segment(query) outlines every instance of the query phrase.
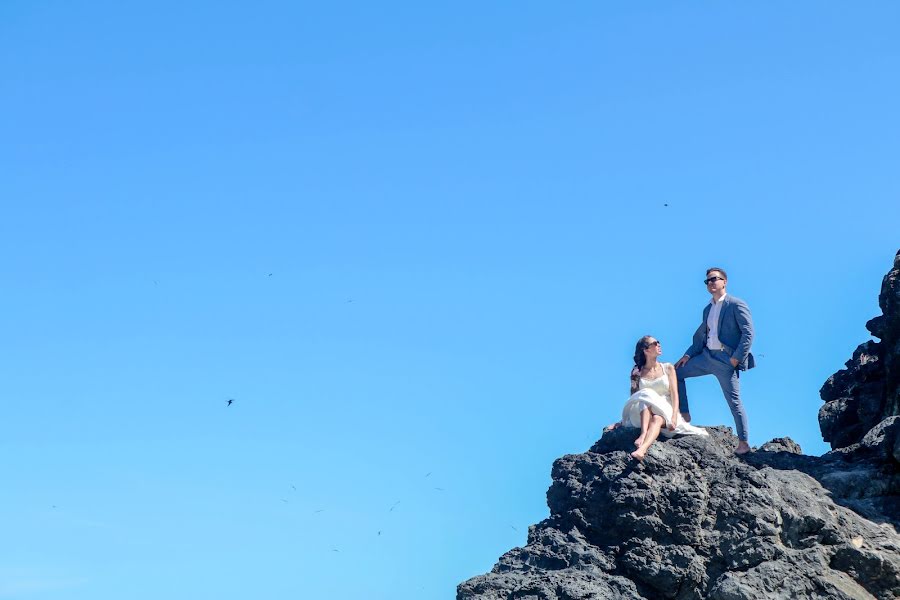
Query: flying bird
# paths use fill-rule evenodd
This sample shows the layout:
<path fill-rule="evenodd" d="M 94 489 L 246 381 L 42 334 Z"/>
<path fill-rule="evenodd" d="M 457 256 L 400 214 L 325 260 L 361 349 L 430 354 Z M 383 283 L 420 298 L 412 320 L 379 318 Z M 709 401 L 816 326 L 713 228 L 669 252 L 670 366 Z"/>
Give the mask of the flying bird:
<path fill-rule="evenodd" d="M 424 477 L 426 478 L 430 476 L 432 473 L 433 472 L 428 472 Z"/>
<path fill-rule="evenodd" d="M 314 511 L 314 514 L 317 514 L 325 511 L 325 509 L 321 509 Z"/>
<path fill-rule="evenodd" d="M 231 406 L 234 401 L 234 399 L 228 399 L 227 402 L 226 406 Z"/>
<path fill-rule="evenodd" d="M 439 487 L 435 487 L 434 489 L 440 491 L 445 491 L 444 488 Z"/>
<path fill-rule="evenodd" d="M 401 502 L 399 501 L 397 501 L 390 507 L 389 512 L 392 512 L 396 506 Z"/>

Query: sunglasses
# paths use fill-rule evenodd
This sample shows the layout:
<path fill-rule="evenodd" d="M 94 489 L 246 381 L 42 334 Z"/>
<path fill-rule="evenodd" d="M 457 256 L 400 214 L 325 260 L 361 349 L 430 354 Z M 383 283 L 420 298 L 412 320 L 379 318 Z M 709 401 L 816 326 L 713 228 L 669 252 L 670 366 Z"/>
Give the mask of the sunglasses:
<path fill-rule="evenodd" d="M 708 285 L 709 284 L 719 280 L 725 280 L 724 278 L 716 276 L 712 277 L 711 277 L 704 280 L 704 284 Z"/>
<path fill-rule="evenodd" d="M 647 346 L 648 348 L 652 346 L 660 346 L 661 344 L 661 342 L 657 340 L 657 341 L 652 342 L 647 344 Z"/>

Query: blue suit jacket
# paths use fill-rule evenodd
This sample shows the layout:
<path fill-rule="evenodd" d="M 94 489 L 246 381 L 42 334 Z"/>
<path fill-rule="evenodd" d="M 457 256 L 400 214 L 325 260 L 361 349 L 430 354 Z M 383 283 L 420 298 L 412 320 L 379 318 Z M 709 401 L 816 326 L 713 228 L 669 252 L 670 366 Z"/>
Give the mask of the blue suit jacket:
<path fill-rule="evenodd" d="M 744 301 L 727 293 L 719 316 L 718 331 L 719 339 L 725 347 L 730 356 L 738 361 L 738 370 L 745 370 L 755 367 L 755 360 L 750 350 L 754 333 L 750 310 Z M 708 330 L 707 321 L 712 304 L 707 304 L 703 312 L 702 323 L 693 336 L 692 344 L 684 354 L 691 357 L 701 353 L 706 346 Z"/>

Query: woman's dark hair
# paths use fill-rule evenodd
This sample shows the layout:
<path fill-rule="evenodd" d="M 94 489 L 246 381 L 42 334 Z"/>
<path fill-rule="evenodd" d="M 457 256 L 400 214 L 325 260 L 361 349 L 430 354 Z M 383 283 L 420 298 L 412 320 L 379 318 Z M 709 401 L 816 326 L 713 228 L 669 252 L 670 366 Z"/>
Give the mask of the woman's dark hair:
<path fill-rule="evenodd" d="M 646 357 L 643 351 L 650 347 L 649 341 L 653 337 L 649 335 L 646 335 L 641 337 L 636 344 L 634 358 L 635 366 L 631 373 L 631 384 L 632 393 L 638 389 L 640 375 L 640 371 L 646 363 Z"/>

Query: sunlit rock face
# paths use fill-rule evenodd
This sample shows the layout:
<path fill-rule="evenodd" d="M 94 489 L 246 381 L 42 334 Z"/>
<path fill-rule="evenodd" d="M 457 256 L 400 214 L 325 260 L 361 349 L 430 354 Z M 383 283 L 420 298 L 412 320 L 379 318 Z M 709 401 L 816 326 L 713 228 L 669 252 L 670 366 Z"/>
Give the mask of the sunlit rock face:
<path fill-rule="evenodd" d="M 563 456 L 554 462 L 547 500 L 551 516 L 530 528 L 527 543 L 504 554 L 490 572 L 458 585 L 457 600 L 707 599 L 727 600 L 773 598 L 884 599 L 900 597 L 900 412 L 897 408 L 900 364 L 900 252 L 884 281 L 880 301 L 884 315 L 869 322 L 868 327 L 881 341 L 860 345 L 846 368 L 830 378 L 821 392 L 826 403 L 820 414 L 823 434 L 834 450 L 820 457 L 805 456 L 790 438 L 776 438 L 741 458 L 732 453 L 738 441 L 727 427 L 709 427 L 710 437 L 690 436 L 655 442 L 642 464 L 629 457 L 637 430 L 622 428 L 605 433 L 586 453 Z"/>

